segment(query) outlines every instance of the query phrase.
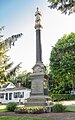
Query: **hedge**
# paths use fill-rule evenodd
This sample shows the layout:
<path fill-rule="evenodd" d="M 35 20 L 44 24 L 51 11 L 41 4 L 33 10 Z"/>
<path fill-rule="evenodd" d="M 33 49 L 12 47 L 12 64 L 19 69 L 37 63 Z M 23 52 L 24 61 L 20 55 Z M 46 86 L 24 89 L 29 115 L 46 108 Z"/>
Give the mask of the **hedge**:
<path fill-rule="evenodd" d="M 52 101 L 58 101 L 71 100 L 75 100 L 75 95 L 73 94 L 53 94 L 50 96 L 52 99 Z"/>

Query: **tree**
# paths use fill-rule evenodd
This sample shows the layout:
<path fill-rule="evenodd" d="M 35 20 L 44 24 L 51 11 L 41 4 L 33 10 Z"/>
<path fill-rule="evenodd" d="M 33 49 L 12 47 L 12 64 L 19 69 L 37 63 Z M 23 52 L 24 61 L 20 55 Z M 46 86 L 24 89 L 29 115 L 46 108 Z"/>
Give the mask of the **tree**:
<path fill-rule="evenodd" d="M 50 61 L 50 71 L 51 69 L 50 73 L 52 77 L 53 83 L 52 81 L 52 85 L 54 92 L 61 93 L 69 93 L 72 89 L 75 90 L 75 33 L 70 33 L 69 35 L 65 35 L 60 39 L 58 41 L 53 48 L 51 52 Z"/>
<path fill-rule="evenodd" d="M 31 80 L 30 75 L 31 73 L 26 71 L 26 70 L 22 72 L 17 75 L 15 79 L 16 83 L 19 79 L 20 81 L 22 86 L 27 88 L 31 88 Z"/>
<path fill-rule="evenodd" d="M 48 0 L 49 4 L 50 2 L 50 7 L 49 5 L 50 9 L 56 9 L 61 11 L 61 13 L 70 14 L 75 12 L 75 0 Z"/>
<path fill-rule="evenodd" d="M 13 36 L 6 38 L 8 39 L 3 40 L 2 37 L 3 39 L 3 35 L 1 35 L 1 33 L 4 28 L 5 27 L 1 27 L 0 30 L 0 80 L 1 82 L 6 81 L 7 81 L 8 78 L 10 78 L 10 76 L 14 74 L 17 69 L 19 68 L 20 64 L 20 63 L 14 67 L 14 68 L 9 71 L 9 67 L 10 69 L 13 64 L 13 62 L 8 62 L 10 61 L 10 57 L 8 55 L 7 57 L 7 52 L 11 47 L 11 45 L 14 45 L 15 41 L 20 37 L 22 36 L 22 33 L 15 35 L 11 35 Z"/>

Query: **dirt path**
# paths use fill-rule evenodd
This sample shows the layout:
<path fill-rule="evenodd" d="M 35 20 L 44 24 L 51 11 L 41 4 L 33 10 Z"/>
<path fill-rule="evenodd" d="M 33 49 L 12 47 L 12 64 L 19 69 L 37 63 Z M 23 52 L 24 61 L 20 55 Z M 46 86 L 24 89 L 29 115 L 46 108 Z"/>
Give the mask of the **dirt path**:
<path fill-rule="evenodd" d="M 40 118 L 53 118 L 53 120 L 75 120 L 75 112 L 71 112 L 59 113 L 50 113 L 36 114 L 17 114 L 13 112 L 0 112 L 0 116 L 20 116 L 27 117 Z"/>

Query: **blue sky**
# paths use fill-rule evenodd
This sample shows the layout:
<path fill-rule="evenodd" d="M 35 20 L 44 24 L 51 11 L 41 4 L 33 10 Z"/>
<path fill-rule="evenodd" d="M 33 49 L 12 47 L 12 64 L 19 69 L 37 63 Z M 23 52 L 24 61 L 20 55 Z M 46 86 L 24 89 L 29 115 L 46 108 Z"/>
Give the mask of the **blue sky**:
<path fill-rule="evenodd" d="M 33 13 L 35 9 L 35 7 L 40 6 L 38 5 L 43 6 L 41 5 L 45 2 L 42 2 L 45 0 L 0 0 L 0 19 L 1 17 L 0 22 L 7 25 L 11 23 L 12 21 L 12 23 L 17 22 L 18 22 L 19 19 L 23 19 L 25 16 L 26 19 L 26 21 L 28 16 L 33 16 Z"/>
<path fill-rule="evenodd" d="M 41 37 L 42 37 L 41 41 L 42 43 L 42 47 L 43 63 L 46 64 L 44 65 L 49 64 L 50 53 L 52 48 L 52 46 L 54 46 L 58 39 L 62 37 L 64 34 L 68 34 L 71 32 L 75 32 L 75 14 L 70 15 L 70 16 L 62 14 L 61 13 L 56 11 L 57 10 L 50 10 L 48 7 L 49 4 L 48 4 L 47 0 L 0 0 L 0 26 L 5 26 L 5 29 L 3 33 L 4 35 L 4 39 L 14 34 L 21 33 L 22 31 L 23 35 L 22 38 L 21 38 L 16 42 L 14 47 L 12 47 L 8 54 L 10 55 L 11 59 L 14 63 L 14 65 L 19 64 L 17 63 L 22 62 L 22 69 L 25 70 L 31 71 L 31 70 L 35 63 L 36 58 L 35 60 L 36 54 L 35 56 L 36 50 L 35 52 L 36 39 L 34 25 L 35 27 L 35 12 L 37 7 L 38 7 L 42 14 L 41 21 L 43 28 L 41 31 L 42 33 Z"/>

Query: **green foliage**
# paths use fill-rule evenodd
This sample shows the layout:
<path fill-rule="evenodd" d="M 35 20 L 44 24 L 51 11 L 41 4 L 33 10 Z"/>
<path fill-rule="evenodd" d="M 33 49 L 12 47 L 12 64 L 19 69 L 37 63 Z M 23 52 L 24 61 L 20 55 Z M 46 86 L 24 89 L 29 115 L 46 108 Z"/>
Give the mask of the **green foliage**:
<path fill-rule="evenodd" d="M 47 112 L 47 109 L 45 107 L 39 106 L 35 106 L 31 107 L 21 107 L 16 109 L 15 112 L 18 113 L 28 113 L 31 114 L 29 113 L 34 114 L 38 114 Z"/>
<path fill-rule="evenodd" d="M 50 9 L 56 9 L 61 11 L 61 13 L 64 13 L 69 15 L 70 14 L 75 12 L 75 0 L 48 0 L 49 4 L 50 2 L 50 7 L 49 5 Z"/>
<path fill-rule="evenodd" d="M 8 39 L 3 40 L 3 35 L 1 33 L 4 28 L 5 27 L 1 27 L 0 30 L 0 81 L 4 82 L 8 80 L 10 77 L 11 76 L 15 74 L 16 73 L 16 69 L 17 71 L 20 67 L 20 64 L 17 65 L 12 69 L 11 68 L 13 64 L 13 62 L 10 62 L 10 58 L 11 57 L 7 56 L 7 52 L 11 47 L 11 45 L 14 45 L 15 41 L 17 41 L 18 38 L 22 36 L 22 33 L 15 35 L 11 35 L 13 36 L 6 38 Z M 10 68 L 11 70 L 9 70 Z"/>
<path fill-rule="evenodd" d="M 55 104 L 52 108 L 52 112 L 64 112 L 66 108 L 66 107 L 61 104 Z"/>
<path fill-rule="evenodd" d="M 12 112 L 16 109 L 17 105 L 17 103 L 13 102 L 9 102 L 6 106 L 6 110 Z"/>
<path fill-rule="evenodd" d="M 70 93 L 70 92 L 72 89 L 72 87 L 74 91 L 75 87 L 75 33 L 70 33 L 69 35 L 65 35 L 60 39 L 58 41 L 53 48 L 51 52 L 50 59 L 50 71 L 51 69 L 50 74 L 51 76 L 53 81 L 51 85 L 51 92 L 55 94 L 64 94 L 68 93 L 66 94 Z"/>
<path fill-rule="evenodd" d="M 15 81 L 21 80 L 19 81 L 21 81 L 21 85 L 24 87 L 29 88 L 31 88 L 31 81 L 30 74 L 32 73 L 25 71 L 27 70 L 24 71 L 19 73 L 15 79 Z"/>
<path fill-rule="evenodd" d="M 58 101 L 71 100 L 75 100 L 75 95 L 69 94 L 53 94 L 50 96 L 52 99 L 52 101 Z"/>

